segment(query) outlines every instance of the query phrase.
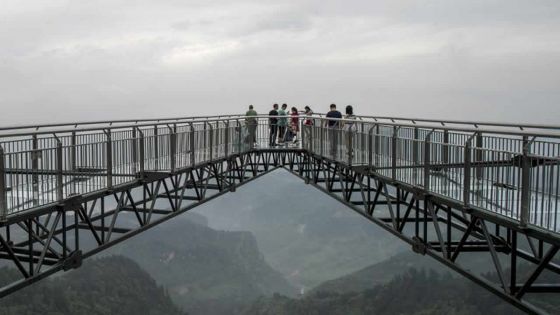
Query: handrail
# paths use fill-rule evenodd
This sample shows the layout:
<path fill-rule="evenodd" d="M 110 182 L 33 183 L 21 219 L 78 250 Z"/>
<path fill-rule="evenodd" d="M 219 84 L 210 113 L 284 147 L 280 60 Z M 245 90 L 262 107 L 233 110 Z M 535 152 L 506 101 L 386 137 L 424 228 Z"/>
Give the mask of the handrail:
<path fill-rule="evenodd" d="M 169 123 L 170 122 L 189 119 L 216 118 L 228 118 L 240 116 L 245 116 L 240 114 L 223 114 L 221 115 L 193 116 L 177 117 L 172 117 L 149 119 L 151 118 L 127 119 L 117 120 L 95 121 L 82 121 L 78 122 L 56 123 L 33 125 L 19 125 L 0 127 L 0 131 L 9 130 L 33 129 L 37 130 L 43 128 L 63 127 L 70 126 L 75 126 L 75 127 L 83 125 L 97 125 L 106 124 L 110 126 L 114 124 L 126 123 L 151 122 L 161 123 L 165 122 Z"/>
<path fill-rule="evenodd" d="M 463 128 L 465 127 L 454 127 L 443 125 L 439 128 L 432 125 L 425 125 L 413 123 L 406 124 L 391 122 L 370 121 L 361 119 L 360 122 L 370 123 L 374 123 L 387 126 L 394 126 L 429 129 L 438 129 L 462 132 L 482 132 L 486 134 L 495 134 L 520 136 L 541 137 L 560 138 L 560 127 L 558 127 L 558 133 L 544 132 L 537 132 L 521 130 L 517 131 L 510 130 L 490 129 L 485 129 L 477 127 Z M 78 131 L 100 131 L 108 129 L 120 129 L 138 127 L 166 125 L 170 122 L 166 121 L 148 120 L 151 121 L 156 121 L 156 123 L 133 124 L 116 126 L 107 126 L 87 128 L 56 129 L 52 130 L 38 131 L 15 133 L 0 133 L 0 138 L 11 137 L 18 137 L 32 135 L 40 135 L 58 133 L 68 133 Z M 213 116 L 209 119 L 194 117 L 176 120 L 173 122 L 177 124 L 200 123 L 233 120 L 246 117 L 243 115 L 231 115 L 228 117 L 222 116 Z M 345 122 L 356 122 L 356 119 L 344 119 L 320 117 L 315 116 L 299 115 L 298 119 L 306 119 L 310 118 L 324 121 L 333 120 Z M 260 115 L 252 117 L 260 119 L 276 118 L 279 116 Z M 493 126 L 499 126 L 489 123 L 477 123 L 478 125 Z M 374 116 L 355 116 L 360 118 L 373 119 Z M 59 124 L 59 126 L 67 126 L 75 124 L 68 123 L 66 124 Z M 5 127 L 0 130 L 10 130 Z M 322 114 L 313 114 L 317 116 Z M 222 118 L 213 118 L 215 117 L 224 117 Z M 14 130 L 22 129 L 21 127 Z"/>
<path fill-rule="evenodd" d="M 397 121 L 408 121 L 416 126 L 416 122 L 432 123 L 437 124 L 444 126 L 448 124 L 471 125 L 477 128 L 480 126 L 486 126 L 499 127 L 514 128 L 522 130 L 527 129 L 545 129 L 560 130 L 560 125 L 537 124 L 517 123 L 494 122 L 488 121 L 480 121 L 458 120 L 443 120 L 423 118 L 394 117 L 393 117 L 388 116 L 357 115 L 356 118 L 364 118 L 376 120 L 389 120 L 394 123 Z M 314 115 L 327 115 L 324 113 L 314 113 Z"/>

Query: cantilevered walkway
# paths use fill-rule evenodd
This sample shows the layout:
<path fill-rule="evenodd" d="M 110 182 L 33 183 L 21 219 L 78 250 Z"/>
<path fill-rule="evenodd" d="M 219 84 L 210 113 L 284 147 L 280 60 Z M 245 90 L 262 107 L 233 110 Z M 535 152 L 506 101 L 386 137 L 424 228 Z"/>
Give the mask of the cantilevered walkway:
<path fill-rule="evenodd" d="M 526 312 L 537 313 L 542 311 L 528 301 L 527 294 L 560 293 L 560 266 L 556 257 L 560 245 L 559 192 L 560 186 L 560 127 L 552 126 L 361 116 L 351 120 L 339 120 L 335 128 L 327 128 L 327 120 L 320 115 L 298 118 L 298 143 L 269 147 L 269 117 L 258 116 L 255 125 L 239 114 L 222 116 L 86 122 L 0 128 L 0 257 L 20 271 L 22 278 L 0 289 L 0 298 L 57 271 L 79 267 L 83 259 L 220 195 L 280 167 L 285 168 L 408 243 L 418 254 L 429 255 Z M 487 255 L 489 260 L 487 276 L 471 272 L 461 259 L 474 253 Z"/>

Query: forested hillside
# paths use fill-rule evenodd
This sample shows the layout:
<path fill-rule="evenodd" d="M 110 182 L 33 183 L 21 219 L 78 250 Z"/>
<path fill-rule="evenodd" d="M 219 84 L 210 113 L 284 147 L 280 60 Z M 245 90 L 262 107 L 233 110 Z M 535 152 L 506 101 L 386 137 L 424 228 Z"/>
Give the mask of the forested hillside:
<path fill-rule="evenodd" d="M 279 295 L 269 298 L 262 298 L 250 307 L 244 310 L 243 314 L 308 315 L 329 315 L 374 314 L 378 315 L 409 314 L 455 314 L 459 315 L 476 314 L 511 315 L 523 313 L 490 293 L 483 290 L 472 283 L 452 276 L 448 273 L 443 274 L 432 271 L 420 270 L 412 268 L 397 276 L 386 284 L 378 285 L 373 288 L 357 292 L 340 293 L 336 292 L 318 292 L 301 299 L 292 299 Z M 557 314 L 560 307 L 560 301 L 548 300 L 539 304 L 553 314 Z"/>
<path fill-rule="evenodd" d="M 161 315 L 187 314 L 173 304 L 165 289 L 157 285 L 153 279 L 133 261 L 121 256 L 110 256 L 102 258 L 89 260 L 80 268 L 58 277 L 51 277 L 17 292 L 2 299 L 0 305 L 0 315 L 53 314 L 91 315 L 100 314 L 107 314 L 136 315 L 140 314 Z M 0 268 L 0 286 L 8 281 L 17 277 L 16 269 Z"/>

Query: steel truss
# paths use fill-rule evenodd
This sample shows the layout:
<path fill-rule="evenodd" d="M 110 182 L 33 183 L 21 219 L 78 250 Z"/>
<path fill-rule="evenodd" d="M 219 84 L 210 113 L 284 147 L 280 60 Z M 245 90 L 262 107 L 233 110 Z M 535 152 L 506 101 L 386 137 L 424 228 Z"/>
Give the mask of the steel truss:
<path fill-rule="evenodd" d="M 419 254 L 428 255 L 524 311 L 530 313 L 542 313 L 525 299 L 527 293 L 560 293 L 560 282 L 547 283 L 542 276 L 545 270 L 560 275 L 560 265 L 553 260 L 560 247 L 559 240 L 543 230 L 521 228 L 518 223 L 506 217 L 498 217 L 484 210 L 462 204 L 454 200 L 428 194 L 422 188 L 395 182 L 390 178 L 384 177 L 365 166 L 352 166 L 298 149 L 261 149 L 233 155 L 205 163 L 192 168 L 178 169 L 173 172 L 145 172 L 143 178 L 138 178 L 135 182 L 88 195 L 77 195 L 60 204 L 10 216 L 0 233 L 0 258 L 12 262 L 23 278 L 0 289 L 1 298 L 54 273 L 79 267 L 84 259 L 217 197 L 278 168 L 284 167 L 310 184 L 334 198 L 407 243 Z M 497 275 L 497 279 L 470 272 L 460 261 L 461 257 L 480 252 L 488 254 L 492 264 L 488 271 Z M 526 278 L 520 267 L 523 262 L 534 267 Z"/>
<path fill-rule="evenodd" d="M 39 280 L 62 270 L 66 271 L 80 266 L 83 260 L 148 229 L 230 191 L 280 167 L 285 167 L 293 171 L 302 164 L 303 154 L 298 150 L 284 152 L 278 151 L 247 152 L 208 162 L 192 168 L 179 169 L 174 172 L 144 172 L 144 177 L 132 183 L 89 195 L 77 195 L 57 205 L 22 213 L 11 217 L 3 226 L 0 235 L 0 259 L 11 261 L 21 274 L 22 278 L 0 289 L 1 298 Z"/>
<path fill-rule="evenodd" d="M 424 255 L 428 255 L 524 311 L 530 313 L 543 313 L 525 299 L 527 293 L 560 293 L 560 285 L 557 278 L 550 283 L 542 276 L 545 270 L 560 276 L 560 266 L 554 258 L 560 248 L 559 240 L 546 232 L 533 229 L 524 229 L 511 220 L 494 216 L 482 209 L 473 208 L 449 199 L 427 194 L 424 190 L 417 187 L 396 182 L 390 178 L 380 176 L 367 167 L 354 167 L 316 155 L 308 155 L 305 160 L 306 164 L 302 172 L 293 172 L 310 184 L 344 204 L 399 238 L 410 244 L 414 252 Z M 458 260 L 463 257 L 475 252 L 488 254 L 491 262 L 486 276 L 472 272 Z"/>

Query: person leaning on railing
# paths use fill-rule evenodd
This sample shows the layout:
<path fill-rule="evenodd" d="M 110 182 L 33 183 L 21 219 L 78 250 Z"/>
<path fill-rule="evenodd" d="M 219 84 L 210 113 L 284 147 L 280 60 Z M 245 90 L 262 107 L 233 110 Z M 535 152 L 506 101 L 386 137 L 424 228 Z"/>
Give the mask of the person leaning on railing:
<path fill-rule="evenodd" d="M 249 105 L 249 109 L 246 113 L 246 119 L 245 119 L 248 130 L 248 134 L 249 138 L 247 142 L 248 142 L 253 148 L 256 143 L 256 138 L 257 120 L 256 116 L 258 115 L 256 111 L 254 109 L 253 105 Z"/>
<path fill-rule="evenodd" d="M 328 130 L 330 142 L 330 155 L 336 158 L 336 153 L 338 142 L 338 130 L 340 126 L 340 121 L 337 119 L 342 119 L 342 115 L 336 108 L 336 104 L 330 104 L 330 111 L 326 115 L 327 120 L 326 122 L 326 126 Z M 335 118 L 333 119 L 327 119 L 329 118 Z"/>

